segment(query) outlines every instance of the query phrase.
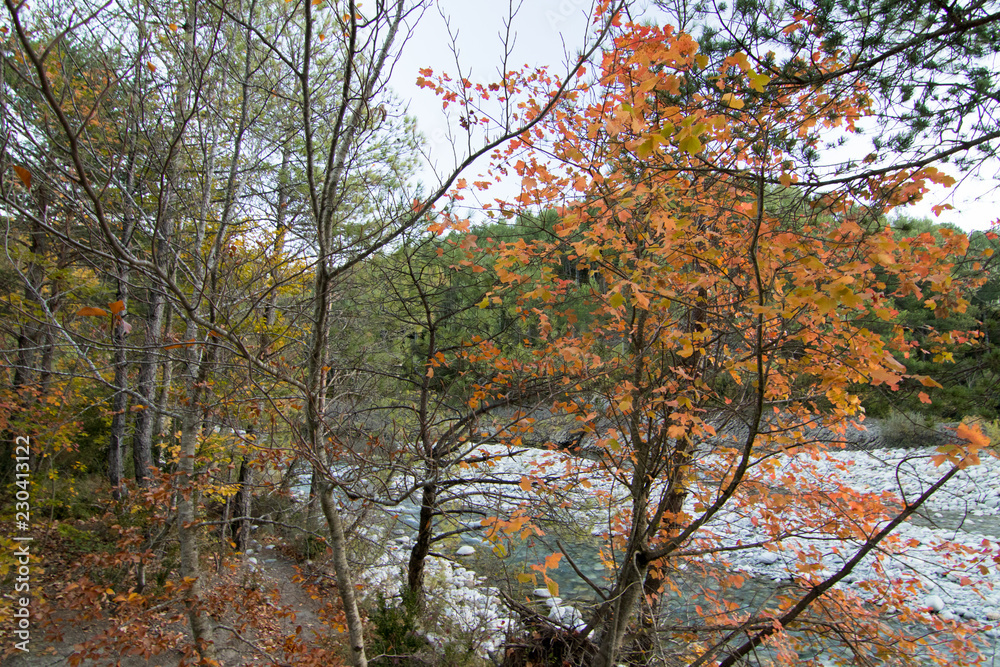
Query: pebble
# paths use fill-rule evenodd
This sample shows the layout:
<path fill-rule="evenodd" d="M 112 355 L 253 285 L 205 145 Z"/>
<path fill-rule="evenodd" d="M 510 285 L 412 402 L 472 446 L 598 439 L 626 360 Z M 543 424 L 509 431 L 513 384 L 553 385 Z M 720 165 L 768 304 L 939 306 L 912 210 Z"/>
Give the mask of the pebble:
<path fill-rule="evenodd" d="M 461 557 L 464 556 L 470 556 L 475 553 L 475 549 L 472 547 L 467 545 L 463 545 L 456 550 L 456 555 Z"/>
<path fill-rule="evenodd" d="M 767 551 L 764 551 L 757 555 L 756 558 L 757 562 L 767 565 L 774 564 L 779 560 L 779 556 L 775 553 Z"/>
<path fill-rule="evenodd" d="M 924 603 L 925 607 L 934 612 L 941 612 L 944 608 L 944 602 L 938 595 L 930 595 L 925 598 Z"/>

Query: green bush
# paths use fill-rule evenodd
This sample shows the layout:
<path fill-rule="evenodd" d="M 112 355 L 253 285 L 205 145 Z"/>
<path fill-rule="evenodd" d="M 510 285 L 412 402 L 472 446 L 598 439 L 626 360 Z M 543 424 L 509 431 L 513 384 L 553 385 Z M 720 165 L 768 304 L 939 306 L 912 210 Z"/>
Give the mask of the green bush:
<path fill-rule="evenodd" d="M 935 429 L 935 422 L 931 416 L 908 412 L 900 412 L 896 411 L 881 421 L 880 428 L 884 447 L 892 448 L 933 447 L 943 444 L 942 434 Z"/>
<path fill-rule="evenodd" d="M 371 651 L 373 665 L 417 665 L 423 663 L 414 657 L 418 652 L 427 647 L 426 641 L 419 636 L 417 626 L 420 609 L 419 600 L 416 593 L 408 590 L 403 593 L 400 604 L 395 604 L 379 593 L 377 597 L 376 607 L 370 614 L 369 621 L 372 632 Z"/>

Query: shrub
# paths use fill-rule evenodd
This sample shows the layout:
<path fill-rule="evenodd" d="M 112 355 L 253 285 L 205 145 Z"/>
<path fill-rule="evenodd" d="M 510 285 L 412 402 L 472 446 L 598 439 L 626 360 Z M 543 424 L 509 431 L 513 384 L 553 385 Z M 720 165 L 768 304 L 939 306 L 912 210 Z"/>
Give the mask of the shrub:
<path fill-rule="evenodd" d="M 934 447 L 943 443 L 943 434 L 936 429 L 933 418 L 928 415 L 921 415 L 909 412 L 894 412 L 882 421 L 880 425 L 881 435 L 884 447 L 893 448 Z"/>
<path fill-rule="evenodd" d="M 372 635 L 370 647 L 373 665 L 410 665 L 423 664 L 414 657 L 420 650 L 426 648 L 427 642 L 418 635 L 419 599 L 414 592 L 405 589 L 399 604 L 395 604 L 380 593 L 377 596 L 376 606 L 371 613 L 369 619 Z"/>

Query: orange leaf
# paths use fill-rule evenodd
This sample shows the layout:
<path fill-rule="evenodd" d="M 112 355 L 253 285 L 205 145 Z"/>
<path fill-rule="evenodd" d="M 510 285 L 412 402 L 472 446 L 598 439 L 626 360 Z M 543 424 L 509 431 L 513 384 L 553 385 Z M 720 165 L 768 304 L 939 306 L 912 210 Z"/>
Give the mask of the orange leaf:
<path fill-rule="evenodd" d="M 970 450 L 974 451 L 990 445 L 990 439 L 975 425 L 970 426 L 965 424 L 960 424 L 955 431 L 958 437 L 968 441 Z"/>
<path fill-rule="evenodd" d="M 119 300 L 108 304 L 108 307 L 111 313 L 117 315 L 125 309 L 125 303 L 121 300 Z"/>
<path fill-rule="evenodd" d="M 100 308 L 94 307 L 84 307 L 75 314 L 78 316 L 107 316 L 108 312 Z"/>
<path fill-rule="evenodd" d="M 30 172 L 26 168 L 16 165 L 12 167 L 25 187 L 30 189 L 32 177 Z"/>

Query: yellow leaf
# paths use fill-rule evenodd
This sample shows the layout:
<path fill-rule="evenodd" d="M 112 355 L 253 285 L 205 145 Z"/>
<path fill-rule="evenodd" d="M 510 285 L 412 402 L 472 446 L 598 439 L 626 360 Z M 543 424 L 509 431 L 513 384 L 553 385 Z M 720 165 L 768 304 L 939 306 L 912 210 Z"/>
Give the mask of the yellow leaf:
<path fill-rule="evenodd" d="M 546 586 L 549 592 L 552 597 L 558 597 L 558 584 L 554 581 L 550 579 L 547 579 Z M 560 553 L 555 555 L 561 555 Z"/>
<path fill-rule="evenodd" d="M 749 77 L 751 85 L 757 92 L 763 92 L 766 86 L 771 80 L 769 76 L 762 74 L 751 73 Z"/>
<path fill-rule="evenodd" d="M 477 303 L 478 308 L 483 309 L 487 308 L 489 305 L 489 297 L 484 297 L 481 301 Z"/>
<path fill-rule="evenodd" d="M 814 302 L 817 307 L 820 314 L 825 315 L 830 313 L 836 310 L 838 304 L 837 301 L 828 296 L 823 295 L 816 298 Z"/>
<path fill-rule="evenodd" d="M 655 144 L 652 138 L 647 138 L 637 149 L 636 154 L 641 159 L 645 159 L 654 152 Z"/>
<path fill-rule="evenodd" d="M 736 109 L 744 109 L 745 103 L 743 100 L 736 97 L 731 93 L 726 93 L 722 98 L 723 103 L 727 105 L 729 108 Z"/>
<path fill-rule="evenodd" d="M 700 139 L 696 136 L 689 136 L 680 141 L 680 148 L 691 155 L 697 154 L 703 147 Z"/>
<path fill-rule="evenodd" d="M 617 308 L 623 305 L 625 301 L 624 297 L 619 293 L 614 293 L 609 299 L 609 305 L 613 308 Z"/>

